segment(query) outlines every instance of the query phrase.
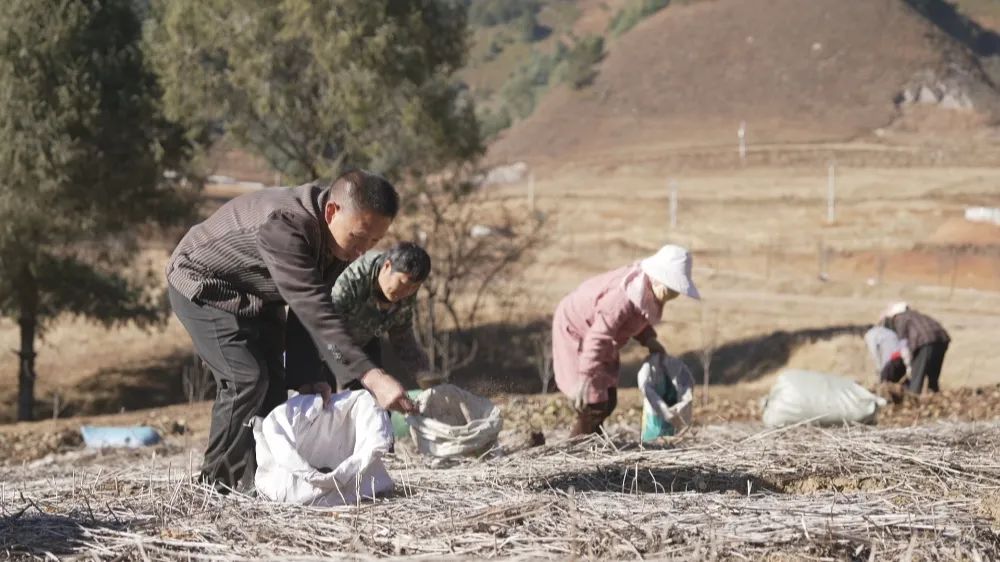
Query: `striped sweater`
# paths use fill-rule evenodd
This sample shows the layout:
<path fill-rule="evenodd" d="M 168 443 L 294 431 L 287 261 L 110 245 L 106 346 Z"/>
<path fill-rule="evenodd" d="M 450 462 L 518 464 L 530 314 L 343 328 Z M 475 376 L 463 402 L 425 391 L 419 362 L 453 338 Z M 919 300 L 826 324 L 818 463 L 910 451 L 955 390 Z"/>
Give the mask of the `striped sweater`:
<path fill-rule="evenodd" d="M 375 366 L 352 340 L 346 328 L 345 317 L 333 307 L 330 291 L 336 279 L 348 264 L 333 255 L 333 241 L 323 216 L 323 210 L 329 198 L 329 183 L 315 182 L 293 188 L 271 188 L 240 196 L 226 203 L 206 220 L 192 227 L 176 247 L 166 268 L 167 280 L 172 287 L 197 304 L 204 304 L 243 317 L 257 317 L 266 305 L 288 305 L 306 327 L 327 365 L 344 364 L 356 379 Z"/>
<path fill-rule="evenodd" d="M 890 318 L 886 326 L 893 330 L 901 339 L 905 339 L 910 350 L 915 354 L 918 348 L 933 343 L 950 343 L 950 337 L 946 330 L 934 319 L 913 309 L 908 309 Z"/>

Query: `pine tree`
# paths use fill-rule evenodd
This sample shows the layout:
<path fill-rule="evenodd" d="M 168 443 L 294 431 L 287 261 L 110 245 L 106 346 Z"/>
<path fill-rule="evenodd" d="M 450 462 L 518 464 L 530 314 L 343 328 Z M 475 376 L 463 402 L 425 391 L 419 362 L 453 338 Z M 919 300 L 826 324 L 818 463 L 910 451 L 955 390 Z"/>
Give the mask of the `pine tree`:
<path fill-rule="evenodd" d="M 71 1 L 63 0 L 6 0 L 0 4 L 0 315 L 17 319 L 20 329 L 18 420 L 33 418 L 35 339 L 48 321 L 61 314 L 79 315 L 109 325 L 132 321 L 144 326 L 166 317 L 152 272 L 134 268 L 140 237 L 150 225 L 167 224 L 189 216 L 193 201 L 174 186 L 191 154 L 184 130 L 163 118 L 157 81 L 142 57 L 142 25 L 130 0 Z"/>

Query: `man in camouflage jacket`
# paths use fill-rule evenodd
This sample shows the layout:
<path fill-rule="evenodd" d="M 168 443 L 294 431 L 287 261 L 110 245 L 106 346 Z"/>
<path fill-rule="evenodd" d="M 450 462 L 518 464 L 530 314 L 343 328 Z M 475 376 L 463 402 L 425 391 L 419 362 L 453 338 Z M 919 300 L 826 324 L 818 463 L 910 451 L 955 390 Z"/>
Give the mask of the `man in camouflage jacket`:
<path fill-rule="evenodd" d="M 427 253 L 415 244 L 403 241 L 384 252 L 368 252 L 354 262 L 338 277 L 331 292 L 333 306 L 345 320 L 345 326 L 353 342 L 362 349 L 374 364 L 382 365 L 381 341 L 383 336 L 387 338 L 404 367 L 416 376 L 419 385 L 426 388 L 436 382 L 429 370 L 429 358 L 416 339 L 413 324 L 416 293 L 430 272 L 431 260 Z M 321 364 L 314 367 L 323 369 L 324 377 L 341 388 L 354 388 L 351 378 L 335 369 L 332 373 Z"/>

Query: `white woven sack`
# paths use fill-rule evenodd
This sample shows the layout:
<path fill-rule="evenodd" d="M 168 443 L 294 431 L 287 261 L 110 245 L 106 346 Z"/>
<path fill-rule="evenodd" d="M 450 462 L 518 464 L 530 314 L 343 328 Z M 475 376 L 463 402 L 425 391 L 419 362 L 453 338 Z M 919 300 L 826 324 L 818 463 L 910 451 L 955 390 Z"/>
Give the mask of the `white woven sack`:
<path fill-rule="evenodd" d="M 382 457 L 391 447 L 392 431 L 388 416 L 367 391 L 348 391 L 333 395 L 325 409 L 319 395 L 298 395 L 274 409 L 266 418 L 255 418 L 253 425 L 258 466 L 255 476 L 255 485 L 259 494 L 274 501 L 320 506 L 334 506 L 356 503 L 360 498 L 369 499 L 393 489 L 393 482 L 382 461 Z"/>
<path fill-rule="evenodd" d="M 647 416 L 654 416 L 672 425 L 675 432 L 691 425 L 693 420 L 694 380 L 690 370 L 681 359 L 665 354 L 656 353 L 650 355 L 641 367 L 637 377 L 637 384 L 644 397 L 643 412 L 645 425 Z M 665 382 L 667 378 L 676 390 L 677 402 L 669 407 L 657 391 L 658 388 L 663 388 Z"/>
<path fill-rule="evenodd" d="M 426 390 L 415 399 L 421 414 L 406 417 L 417 452 L 437 457 L 447 457 L 479 455 L 491 448 L 496 442 L 502 426 L 500 409 L 488 399 L 471 393 L 452 384 L 442 384 Z"/>
<path fill-rule="evenodd" d="M 779 427 L 807 421 L 819 424 L 839 424 L 847 422 L 874 423 L 879 408 L 885 406 L 887 402 L 848 378 L 831 374 L 810 371 L 789 369 L 781 373 L 766 399 L 763 415 L 763 423 L 769 427 Z"/>

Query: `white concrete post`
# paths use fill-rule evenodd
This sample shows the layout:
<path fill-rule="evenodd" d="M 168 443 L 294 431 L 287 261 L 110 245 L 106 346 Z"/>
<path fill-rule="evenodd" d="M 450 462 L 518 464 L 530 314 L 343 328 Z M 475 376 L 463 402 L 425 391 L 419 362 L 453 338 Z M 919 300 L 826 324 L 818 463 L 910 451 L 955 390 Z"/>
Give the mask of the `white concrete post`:
<path fill-rule="evenodd" d="M 745 121 L 741 121 L 739 128 L 737 132 L 738 138 L 738 150 L 740 161 L 741 163 L 745 163 L 747 150 L 746 147 L 746 125 Z"/>

